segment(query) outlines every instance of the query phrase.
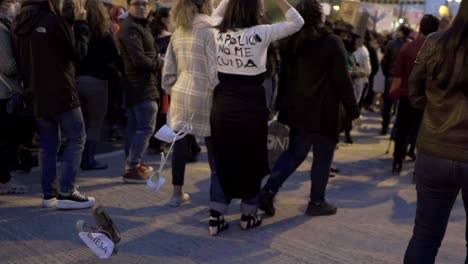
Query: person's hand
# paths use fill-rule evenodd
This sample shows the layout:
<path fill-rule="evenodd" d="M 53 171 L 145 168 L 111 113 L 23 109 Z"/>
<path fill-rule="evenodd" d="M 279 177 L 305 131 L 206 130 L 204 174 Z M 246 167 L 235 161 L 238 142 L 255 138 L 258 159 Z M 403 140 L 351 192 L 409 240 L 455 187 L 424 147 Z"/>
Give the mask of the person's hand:
<path fill-rule="evenodd" d="M 362 78 L 367 77 L 366 73 L 362 72 L 364 71 L 358 70 L 357 72 L 357 76 L 358 78 Z"/>

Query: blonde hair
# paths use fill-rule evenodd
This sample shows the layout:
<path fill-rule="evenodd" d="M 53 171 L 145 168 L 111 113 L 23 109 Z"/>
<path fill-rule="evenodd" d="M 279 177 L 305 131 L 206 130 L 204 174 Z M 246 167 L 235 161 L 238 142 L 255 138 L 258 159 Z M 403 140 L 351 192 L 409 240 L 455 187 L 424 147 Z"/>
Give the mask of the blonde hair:
<path fill-rule="evenodd" d="M 197 14 L 203 14 L 210 15 L 213 9 L 212 4 L 212 0 L 177 0 L 172 9 L 170 15 L 172 23 L 177 27 L 175 28 L 192 29 L 192 23 L 194 19 Z"/>
<path fill-rule="evenodd" d="M 87 14 L 86 19 L 89 26 L 91 35 L 98 37 L 103 37 L 105 34 L 110 33 L 111 28 L 111 24 L 110 15 L 105 6 L 102 0 L 87 0 L 85 4 L 85 10 L 87 10 Z M 78 0 L 76 1 L 82 1 Z"/>

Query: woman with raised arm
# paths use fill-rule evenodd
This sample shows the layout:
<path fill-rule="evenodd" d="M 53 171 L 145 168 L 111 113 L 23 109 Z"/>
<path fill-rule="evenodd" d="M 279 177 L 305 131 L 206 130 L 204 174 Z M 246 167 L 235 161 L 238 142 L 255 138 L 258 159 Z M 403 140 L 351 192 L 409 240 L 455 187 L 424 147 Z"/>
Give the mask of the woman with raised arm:
<path fill-rule="evenodd" d="M 409 81 L 409 99 L 413 107 L 424 110 L 424 114 L 417 141 L 418 154 L 415 167 L 416 175 L 417 204 L 415 224 L 412 238 L 407 249 L 404 260 L 404 264 L 429 264 L 434 263 L 439 248 L 444 237 L 451 211 L 461 189 L 465 212 L 468 207 L 468 38 L 468 1 L 464 0 L 461 4 L 457 15 L 447 30 L 431 34 L 427 38 L 416 59 Z M 468 263 L 468 257 L 465 262 Z"/>
<path fill-rule="evenodd" d="M 210 234 L 214 235 L 227 228 L 227 224 L 223 217 L 231 200 L 237 198 L 242 198 L 240 226 L 244 230 L 259 226 L 263 220 L 257 215 L 258 194 L 260 190 L 262 178 L 269 174 L 267 151 L 267 127 L 268 115 L 263 84 L 266 67 L 267 50 L 271 42 L 281 39 L 297 32 L 303 26 L 304 21 L 300 15 L 286 0 L 273 0 L 285 15 L 286 21 L 270 25 L 262 25 L 260 21 L 263 14 L 263 0 L 223 0 L 213 15 L 222 17 L 221 22 L 216 29 L 215 35 L 217 55 L 216 59 L 219 82 L 215 89 L 211 120 L 212 128 L 212 135 L 215 151 L 216 174 L 212 177 L 210 199 L 210 220 L 209 224 Z"/>

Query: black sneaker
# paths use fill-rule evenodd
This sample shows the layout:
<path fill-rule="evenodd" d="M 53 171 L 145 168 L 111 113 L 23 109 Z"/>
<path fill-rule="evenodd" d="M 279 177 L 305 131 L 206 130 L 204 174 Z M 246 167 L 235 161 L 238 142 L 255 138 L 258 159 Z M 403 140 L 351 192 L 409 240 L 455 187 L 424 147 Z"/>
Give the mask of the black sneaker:
<path fill-rule="evenodd" d="M 95 201 L 94 197 L 87 197 L 79 192 L 80 191 L 75 190 L 68 196 L 64 196 L 60 194 L 57 197 L 57 205 L 56 205 L 58 209 L 68 210 L 69 209 L 82 209 L 89 208 L 93 206 Z"/>
<path fill-rule="evenodd" d="M 265 212 L 266 215 L 270 216 L 274 216 L 276 211 L 275 207 L 274 206 L 274 199 L 275 195 L 272 193 L 266 190 L 262 190 L 260 193 L 259 200 L 259 209 Z"/>
<path fill-rule="evenodd" d="M 227 229 L 229 226 L 228 222 L 224 220 L 224 215 L 214 210 L 210 210 L 209 230 L 211 236 L 215 236 L 219 233 Z"/>
<path fill-rule="evenodd" d="M 262 223 L 262 219 L 256 214 L 250 215 L 246 215 L 242 214 L 240 224 L 240 226 L 242 230 L 246 230 L 260 226 Z"/>
<path fill-rule="evenodd" d="M 320 216 L 333 215 L 337 213 L 337 208 L 336 206 L 325 201 L 321 202 L 323 203 L 317 204 L 313 202 L 309 202 L 306 212 L 307 215 L 312 216 Z"/>
<path fill-rule="evenodd" d="M 100 206 L 96 206 L 93 210 L 93 214 L 97 227 L 103 230 L 108 234 L 109 234 L 109 238 L 113 241 L 114 244 L 118 244 L 121 240 L 120 232 L 119 231 L 117 227 L 113 222 L 109 214 Z"/>

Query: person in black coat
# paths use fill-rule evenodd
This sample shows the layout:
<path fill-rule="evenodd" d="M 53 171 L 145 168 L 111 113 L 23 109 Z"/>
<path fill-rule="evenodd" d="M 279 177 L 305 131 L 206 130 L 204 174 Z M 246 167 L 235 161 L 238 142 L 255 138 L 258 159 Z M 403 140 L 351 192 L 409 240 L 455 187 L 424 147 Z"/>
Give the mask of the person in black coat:
<path fill-rule="evenodd" d="M 280 187 L 305 159 L 312 146 L 314 158 L 311 174 L 312 187 L 310 196 L 310 200 L 306 213 L 310 215 L 327 215 L 336 214 L 337 208 L 325 200 L 325 191 L 336 145 L 339 139 L 339 135 L 343 128 L 343 118 L 346 113 L 352 120 L 358 118 L 360 114 L 354 95 L 353 85 L 348 72 L 345 49 L 342 40 L 323 27 L 323 23 L 320 18 L 323 17 L 320 3 L 315 0 L 302 0 L 296 7 L 305 20 L 305 24 L 301 30 L 287 40 L 282 53 L 282 61 L 280 77 L 280 84 L 277 104 L 279 112 L 279 121 L 290 127 L 290 141 L 288 149 L 280 156 L 275 165 L 268 181 L 261 191 L 259 202 L 259 208 L 269 215 L 275 215 L 273 200 Z"/>
<path fill-rule="evenodd" d="M 43 202 L 43 207 L 51 207 L 56 206 L 60 209 L 80 209 L 92 207 L 94 203 L 94 198 L 85 196 L 78 191 L 75 182 L 79 169 L 85 138 L 85 128 L 78 94 L 76 89 L 75 64 L 80 62 L 86 56 L 89 37 L 89 29 L 86 21 L 86 12 L 81 8 L 78 12 L 69 14 L 63 12 L 58 6 L 42 0 L 28 0 L 22 2 L 21 11 L 12 23 L 13 39 L 20 73 L 23 78 L 26 93 L 31 98 L 38 125 L 40 137 L 40 155 L 41 179 L 44 197 Z M 57 151 L 62 134 L 66 139 L 61 169 L 60 186 L 59 190 L 54 186 L 57 176 Z M 67 1 L 63 3 L 74 5 L 74 1 Z"/>

